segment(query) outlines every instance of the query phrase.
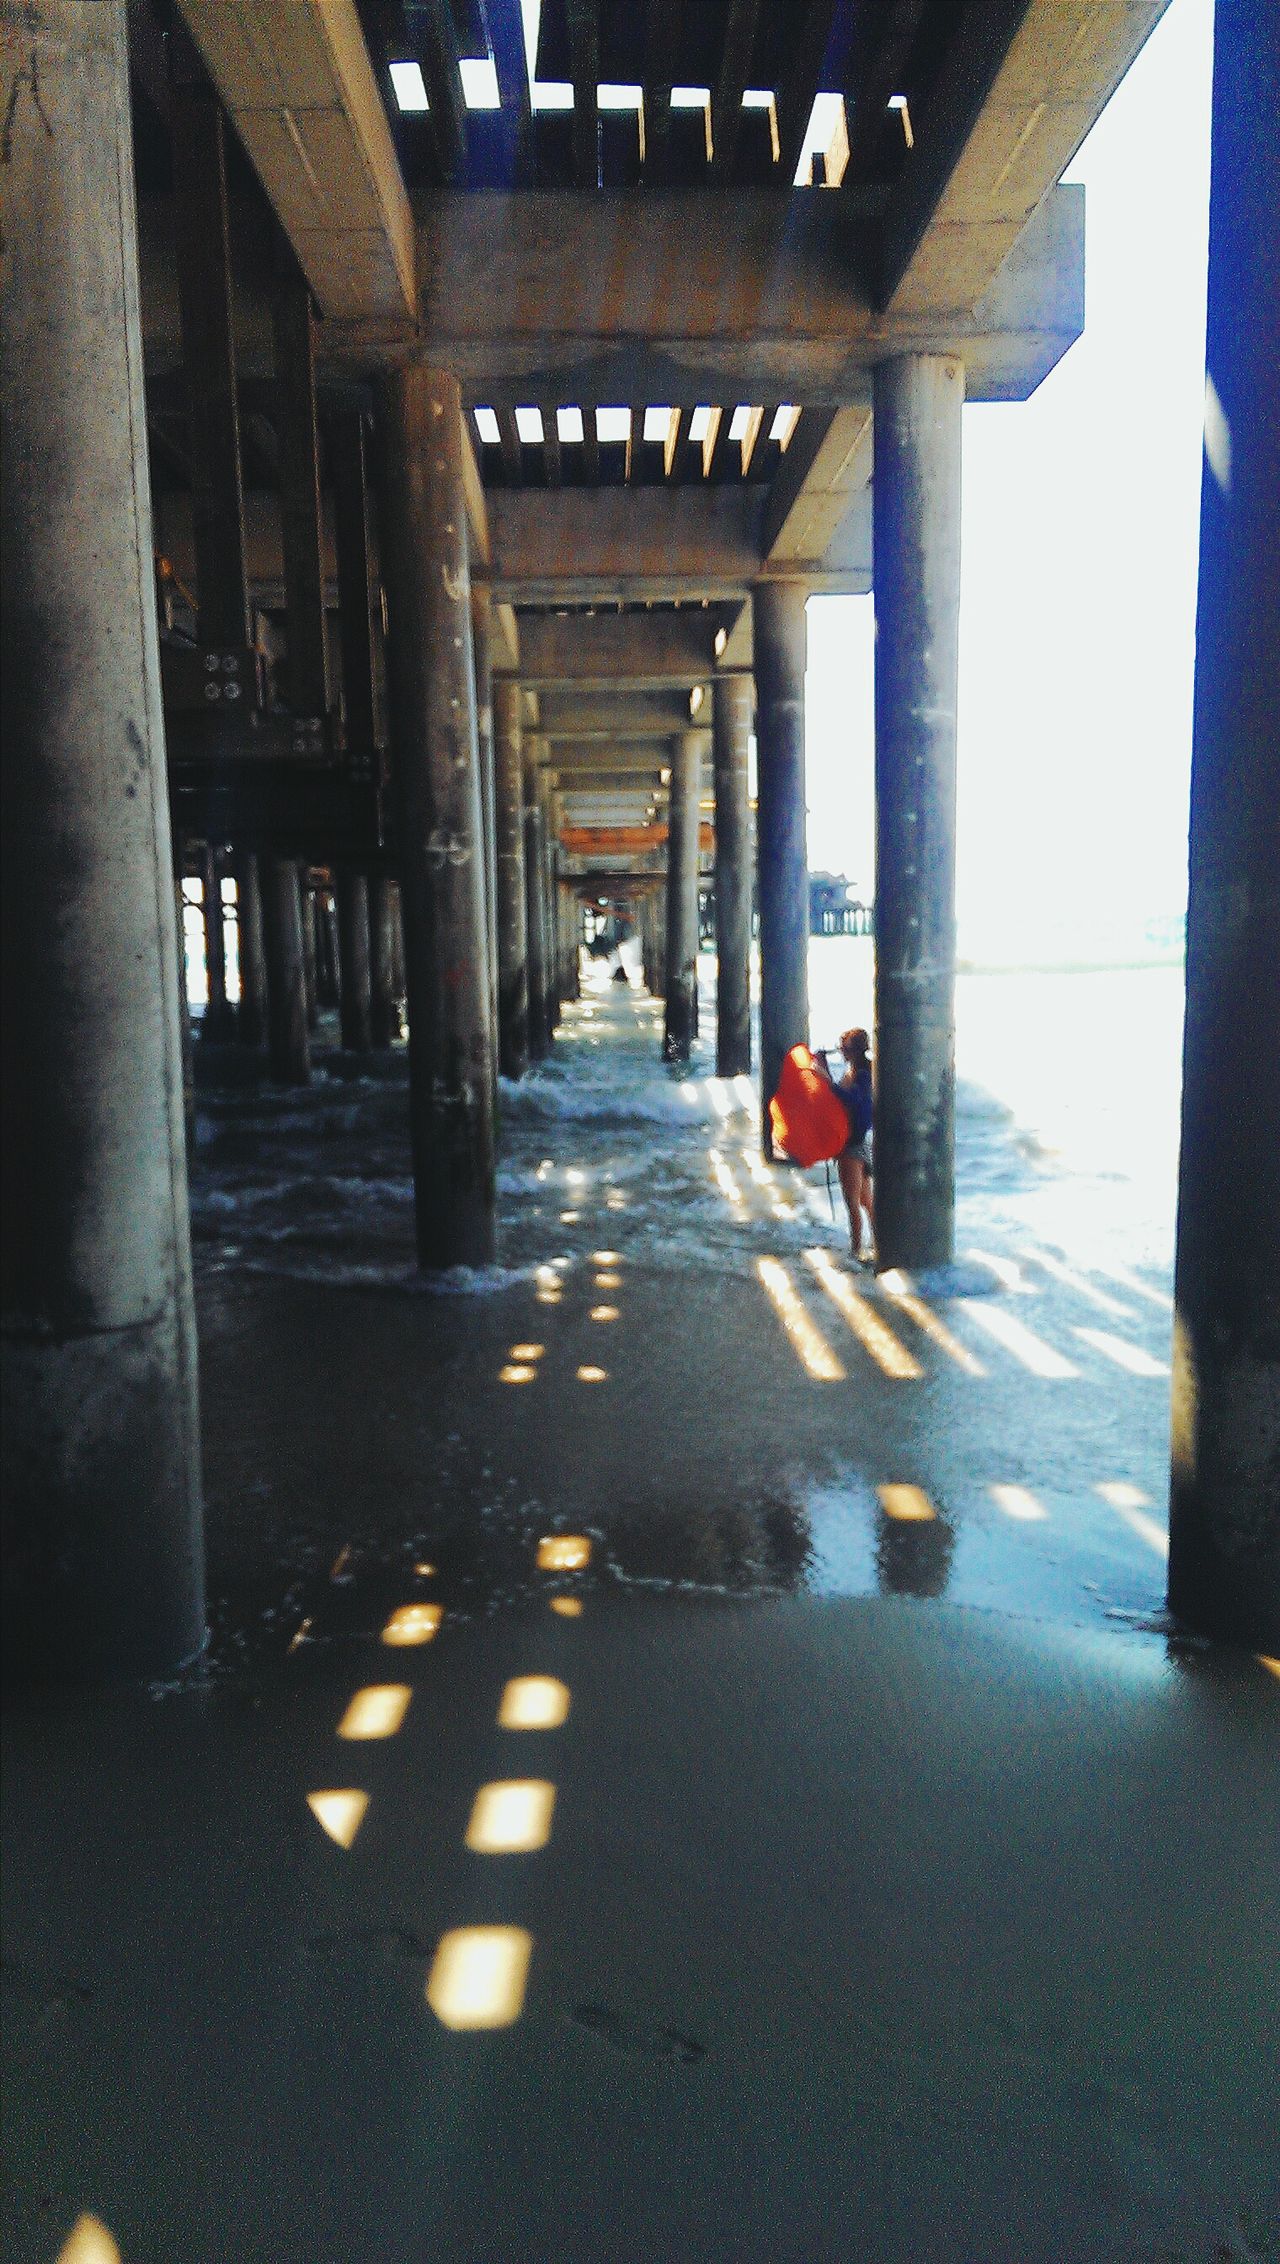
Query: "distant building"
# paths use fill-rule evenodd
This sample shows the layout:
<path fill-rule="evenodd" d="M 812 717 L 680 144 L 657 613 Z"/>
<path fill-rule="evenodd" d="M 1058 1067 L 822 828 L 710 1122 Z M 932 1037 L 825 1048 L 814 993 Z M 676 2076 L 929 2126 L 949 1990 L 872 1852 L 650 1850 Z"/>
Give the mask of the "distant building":
<path fill-rule="evenodd" d="M 826 936 L 870 934 L 873 926 L 873 908 L 861 900 L 855 883 L 849 882 L 844 874 L 809 872 L 810 934 Z"/>

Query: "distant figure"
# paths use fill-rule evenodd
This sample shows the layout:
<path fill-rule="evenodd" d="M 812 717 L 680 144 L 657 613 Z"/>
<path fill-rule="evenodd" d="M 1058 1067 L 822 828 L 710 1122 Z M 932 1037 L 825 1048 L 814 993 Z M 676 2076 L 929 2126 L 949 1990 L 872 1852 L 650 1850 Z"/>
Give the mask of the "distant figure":
<path fill-rule="evenodd" d="M 614 969 L 611 978 L 613 983 L 630 987 L 628 974 L 620 957 L 618 963 Z"/>
<path fill-rule="evenodd" d="M 842 1034 L 838 1046 L 846 1067 L 842 1078 L 832 1081 L 849 1117 L 849 1140 L 837 1159 L 837 1169 L 849 1219 L 851 1255 L 860 1263 L 870 1263 L 863 1258 L 862 1214 L 865 1210 L 869 1226 L 874 1226 L 871 1178 L 872 1168 L 869 1144 L 873 1120 L 873 1093 L 868 1032 L 861 1028 L 851 1028 Z M 831 1075 L 825 1056 L 818 1056 L 825 1066 Z"/>

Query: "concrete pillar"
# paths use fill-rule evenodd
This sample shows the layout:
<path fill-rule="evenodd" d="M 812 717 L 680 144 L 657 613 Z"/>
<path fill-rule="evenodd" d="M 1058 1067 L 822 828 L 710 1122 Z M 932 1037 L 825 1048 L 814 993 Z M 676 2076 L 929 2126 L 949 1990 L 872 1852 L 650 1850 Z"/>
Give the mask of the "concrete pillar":
<path fill-rule="evenodd" d="M 264 1046 L 267 1036 L 267 982 L 260 863 L 257 853 L 241 851 L 236 861 L 237 914 L 240 993 L 236 1032 L 242 1044 L 255 1049 Z"/>
<path fill-rule="evenodd" d="M 753 602 L 758 778 L 758 879 L 760 920 L 762 1137 L 766 1154 L 773 1154 L 768 1103 L 777 1085 L 783 1060 L 792 1045 L 808 1042 L 808 889 L 805 774 L 806 591 L 801 584 L 764 583 L 757 586 Z"/>
<path fill-rule="evenodd" d="M 561 1005 L 556 927 L 557 865 L 557 832 L 550 781 L 545 765 L 547 746 L 545 739 L 538 739 L 539 759 L 536 777 L 541 820 L 543 940 L 543 958 L 548 1039 L 552 1039 L 559 1024 Z"/>
<path fill-rule="evenodd" d="M 548 1001 L 549 980 L 546 949 L 545 866 L 543 811 L 539 795 L 537 765 L 532 752 L 535 742 L 527 735 L 524 742 L 523 776 L 526 903 L 526 948 L 529 1055 L 535 1061 L 545 1058 L 550 1046 L 550 1023 Z"/>
<path fill-rule="evenodd" d="M 0 297 L 0 422 L 5 497 L 0 522 L 3 884 L 0 899 L 7 1069 L 3 1079 L 3 1472 L 5 1503 L 4 1651 L 10 1675 L 127 1676 L 168 1670 L 199 1650 L 204 1636 L 200 1460 L 177 983 L 174 882 L 156 629 L 125 6 L 44 0 L 37 11 L 6 0 L 2 15 L 13 72 L 5 131 L 4 289 Z"/>
<path fill-rule="evenodd" d="M 575 889 L 562 882 L 560 888 L 563 952 L 563 995 L 568 1000 L 577 1001 L 581 994 L 579 946 L 581 929 L 581 912 L 580 901 Z"/>
<path fill-rule="evenodd" d="M 486 958 L 490 991 L 489 1016 L 496 1098 L 498 1063 L 497 869 L 492 653 L 492 606 L 488 583 L 473 583 L 471 594 L 472 626 L 476 697 L 477 739 L 484 855 L 484 919 Z"/>
<path fill-rule="evenodd" d="M 318 1027 L 319 1015 L 318 972 L 318 936 L 319 914 L 317 892 L 310 883 L 305 867 L 298 872 L 306 1029 L 314 1034 Z"/>
<path fill-rule="evenodd" d="M 1280 276 L 1275 257 L 1275 216 L 1280 190 L 1280 48 L 1271 0 L 1218 0 L 1215 15 L 1206 369 L 1208 384 L 1201 518 L 1191 796 L 1183 1095 L 1176 1256 L 1169 1605 L 1178 1618 L 1209 1635 L 1280 1655 L 1280 1150 L 1280 735 Z"/>
<path fill-rule="evenodd" d="M 523 801 L 521 693 L 518 684 L 506 678 L 495 685 L 495 807 L 497 868 L 498 1026 L 500 1071 L 505 1077 L 517 1079 L 524 1074 L 529 1062 L 529 1013 L 527 968 L 528 928 Z"/>
<path fill-rule="evenodd" d="M 876 638 L 875 681 L 876 783 L 876 1244 L 882 1266 L 917 1268 L 947 1263 L 954 1248 L 955 763 L 960 563 L 961 433 L 965 370 L 955 357 L 920 355 L 881 364 L 875 371 L 873 522 Z"/>
<path fill-rule="evenodd" d="M 341 1002 L 341 963 L 335 893 L 330 886 L 315 891 L 317 919 L 316 987 L 318 1003 L 323 1008 L 331 1010 L 339 1007 Z"/>
<path fill-rule="evenodd" d="M 336 875 L 336 886 L 341 977 L 340 990 L 341 1042 L 345 1051 L 368 1052 L 373 1044 L 371 1021 L 371 942 L 367 879 L 364 873 L 342 867 Z"/>
<path fill-rule="evenodd" d="M 688 1061 L 695 1032 L 698 936 L 698 896 L 697 877 L 701 770 L 704 733 L 686 730 L 672 743 L 669 800 L 668 873 L 666 908 L 666 975 L 663 1055 L 667 1061 Z"/>
<path fill-rule="evenodd" d="M 231 1034 L 234 1022 L 227 995 L 225 933 L 221 888 L 220 860 L 213 845 L 207 843 L 201 855 L 202 906 L 207 984 L 207 1002 L 201 1029 L 202 1040 L 224 1042 Z"/>
<path fill-rule="evenodd" d="M 370 938 L 370 1032 L 372 1045 L 380 1050 L 389 1047 L 399 1035 L 400 1026 L 396 983 L 394 930 L 395 910 L 392 885 L 384 871 L 371 873 L 368 880 L 368 919 Z"/>
<path fill-rule="evenodd" d="M 468 446 L 456 378 L 415 364 L 386 377 L 381 386 L 386 486 L 383 501 L 384 567 L 391 618 L 388 651 L 410 1031 L 410 1100 L 419 1264 L 428 1269 L 487 1263 L 494 1253 L 495 1176 L 489 980 L 486 954 L 483 832 L 477 742 L 463 450 Z"/>
<path fill-rule="evenodd" d="M 267 884 L 263 892 L 264 940 L 267 963 L 268 1037 L 270 1074 L 277 1082 L 304 1086 L 310 1081 L 304 909 L 300 870 L 296 859 L 273 859 L 268 867 Z"/>
<path fill-rule="evenodd" d="M 742 674 L 719 678 L 714 686 L 713 739 L 715 810 L 715 887 L 717 966 L 717 1073 L 724 1078 L 750 1071 L 751 1064 L 750 995 L 750 954 L 752 915 L 748 746 L 752 716 L 751 681 Z"/>
<path fill-rule="evenodd" d="M 402 1003 L 406 1001 L 407 991 L 405 968 L 402 902 L 400 883 L 396 880 L 390 883 L 390 904 L 393 988 L 396 1000 Z"/>

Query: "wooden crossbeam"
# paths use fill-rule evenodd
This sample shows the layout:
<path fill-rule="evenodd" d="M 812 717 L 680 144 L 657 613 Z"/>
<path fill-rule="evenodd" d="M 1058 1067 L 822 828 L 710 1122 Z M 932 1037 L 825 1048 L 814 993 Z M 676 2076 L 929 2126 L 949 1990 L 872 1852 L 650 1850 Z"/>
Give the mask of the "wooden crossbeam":
<path fill-rule="evenodd" d="M 713 176 L 722 181 L 732 179 L 742 115 L 742 98 L 747 86 L 761 0 L 731 0 L 726 25 L 719 78 L 712 96 Z"/>
<path fill-rule="evenodd" d="M 586 406 L 581 411 L 583 423 L 583 468 L 584 484 L 593 487 L 598 486 L 600 481 L 600 456 L 595 411 L 592 406 Z"/>

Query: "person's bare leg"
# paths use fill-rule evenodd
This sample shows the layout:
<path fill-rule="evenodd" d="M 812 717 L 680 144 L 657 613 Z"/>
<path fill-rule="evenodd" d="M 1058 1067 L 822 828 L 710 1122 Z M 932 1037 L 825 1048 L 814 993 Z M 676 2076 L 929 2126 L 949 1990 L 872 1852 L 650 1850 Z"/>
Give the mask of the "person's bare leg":
<path fill-rule="evenodd" d="M 872 1243 L 874 1241 L 874 1214 L 872 1176 L 867 1167 L 862 1166 L 861 1204 L 866 1213 Z"/>
<path fill-rule="evenodd" d="M 862 1238 L 861 1223 L 862 1192 L 865 1175 L 861 1160 L 843 1153 L 837 1160 L 837 1169 L 849 1219 L 850 1245 L 852 1256 L 860 1256 Z"/>

